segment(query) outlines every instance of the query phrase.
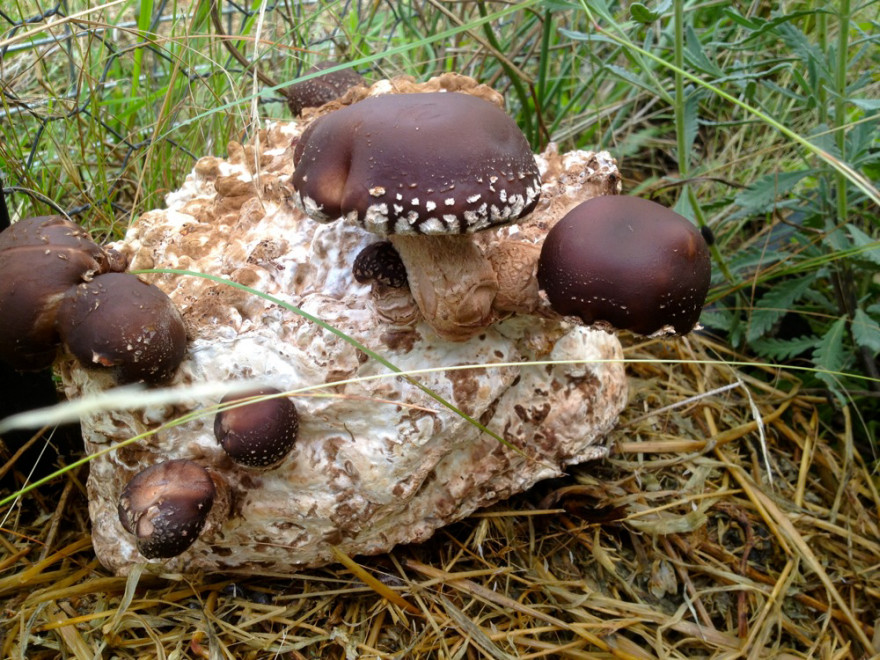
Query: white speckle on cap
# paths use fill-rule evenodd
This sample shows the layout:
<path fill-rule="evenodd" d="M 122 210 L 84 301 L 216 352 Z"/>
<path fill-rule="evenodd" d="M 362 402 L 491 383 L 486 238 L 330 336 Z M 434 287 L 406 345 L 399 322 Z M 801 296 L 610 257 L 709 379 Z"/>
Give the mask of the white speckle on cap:
<path fill-rule="evenodd" d="M 393 229 L 394 233 L 403 234 L 415 234 L 421 232 L 421 228 L 416 226 L 419 219 L 419 213 L 415 211 L 411 211 L 405 216 L 400 216 L 395 220 Z"/>
<path fill-rule="evenodd" d="M 360 223 L 366 231 L 382 235 L 386 234 L 389 220 L 388 205 L 384 203 L 380 204 L 374 204 L 369 206 L 362 221 Z"/>
<path fill-rule="evenodd" d="M 444 204 L 447 206 L 452 206 L 456 203 L 454 198 L 448 198 L 444 200 Z"/>
<path fill-rule="evenodd" d="M 320 221 L 328 221 L 333 219 L 323 212 L 323 205 L 318 204 L 313 198 L 306 196 L 300 196 L 298 192 L 294 197 L 295 204 L 301 208 L 307 215 Z"/>
<path fill-rule="evenodd" d="M 441 234 L 448 233 L 447 227 L 439 218 L 429 218 L 419 226 L 420 232 L 426 234 Z"/>
<path fill-rule="evenodd" d="M 427 211 L 434 211 L 436 208 L 436 203 L 432 201 L 428 201 L 425 206 L 426 206 Z"/>
<path fill-rule="evenodd" d="M 475 194 L 467 198 L 467 202 L 471 204 L 473 204 L 477 202 L 483 196 L 480 194 Z"/>
<path fill-rule="evenodd" d="M 384 187 L 380 186 L 376 186 L 369 189 L 369 194 L 374 197 L 379 197 L 385 194 L 386 191 Z"/>

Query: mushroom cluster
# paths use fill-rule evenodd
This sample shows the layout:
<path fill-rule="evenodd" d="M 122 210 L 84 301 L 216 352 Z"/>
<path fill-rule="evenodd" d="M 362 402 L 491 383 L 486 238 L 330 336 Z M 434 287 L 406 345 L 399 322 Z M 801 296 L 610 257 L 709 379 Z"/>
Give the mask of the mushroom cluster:
<path fill-rule="evenodd" d="M 401 93 L 370 97 L 323 115 L 311 123 L 296 142 L 292 182 L 295 204 L 315 221 L 326 222 L 341 219 L 385 239 L 367 246 L 353 261 L 355 279 L 372 283 L 378 317 L 406 328 L 422 318 L 441 338 L 464 342 L 512 313 L 563 316 L 608 329 L 629 330 L 638 334 L 670 333 L 687 334 L 696 324 L 709 287 L 710 263 L 706 240 L 691 222 L 654 202 L 610 193 L 581 204 L 551 228 L 546 215 L 535 213 L 544 231 L 538 241 L 504 240 L 496 228 L 518 222 L 538 206 L 541 190 L 540 172 L 523 134 L 498 105 L 499 99 L 445 90 L 441 92 Z M 404 304 L 411 294 L 419 314 Z"/>
<path fill-rule="evenodd" d="M 392 242 L 379 243 L 356 222 L 316 223 L 291 204 L 287 182 L 294 178 L 293 153 L 308 127 L 277 123 L 261 134 L 257 146 L 230 144 L 229 159 L 202 158 L 181 189 L 168 196 L 168 209 L 143 214 L 116 247 L 136 269 L 169 266 L 212 274 L 272 295 L 273 302 L 213 280 L 170 274 L 150 274 L 150 281 L 167 292 L 185 321 L 191 341 L 174 384 L 260 380 L 259 391 L 237 392 L 218 401 L 193 401 L 89 416 L 82 425 L 89 452 L 153 429 L 148 440 L 116 449 L 92 460 L 88 484 L 95 550 L 103 564 L 122 574 L 146 559 L 156 571 L 251 569 L 283 570 L 333 561 L 335 547 L 351 554 L 384 552 L 398 543 L 423 541 L 439 527 L 561 472 L 567 465 L 606 455 L 601 441 L 626 401 L 621 345 L 613 335 L 570 324 L 556 314 L 520 315 L 497 307 L 522 305 L 517 289 L 505 290 L 507 275 L 527 273 L 529 295 L 537 299 L 535 267 L 546 227 L 583 199 L 619 191 L 619 176 L 608 154 L 546 152 L 513 170 L 504 165 L 489 177 L 528 172 L 517 208 L 533 207 L 541 217 L 464 237 L 494 272 L 493 323 L 452 342 L 441 337 L 411 293 L 413 276 Z M 274 302 L 277 298 L 320 319 L 403 370 L 436 369 L 413 378 L 491 432 L 486 434 L 461 415 L 436 403 L 422 388 L 394 374 L 343 339 Z M 374 86 L 366 95 L 399 87 L 400 91 L 486 94 L 485 89 L 455 77 L 421 86 L 402 81 Z M 178 497 L 186 490 L 174 471 L 191 463 L 206 472 L 214 488 L 213 502 Z M 74 359 L 58 364 L 69 397 L 100 391 L 100 383 Z M 130 483 L 157 464 L 162 483 L 139 515 Z M 494 210 L 466 198 L 464 212 L 487 224 L 511 222 L 500 196 Z M 166 538 L 172 529 L 182 530 L 171 557 L 149 540 L 157 528 Z M 166 420 L 187 413 L 187 422 L 167 426 Z M 171 524 L 180 510 L 182 524 Z"/>
<path fill-rule="evenodd" d="M 171 378 L 182 360 L 186 347 L 186 337 L 182 319 L 168 297 L 161 290 L 124 271 L 126 263 L 118 252 L 98 246 L 82 228 L 60 216 L 41 216 L 21 220 L 0 233 L 0 315 L 4 320 L 0 333 L 0 357 L 19 371 L 45 368 L 54 361 L 59 343 L 63 344 L 84 366 L 110 372 L 117 383 L 144 382 L 156 385 Z"/>
<path fill-rule="evenodd" d="M 137 269 L 167 266 L 207 273 L 271 295 L 271 300 L 211 279 L 157 273 L 151 276 L 180 311 L 192 340 L 174 379 L 178 384 L 259 380 L 259 387 L 224 396 L 216 407 L 197 402 L 95 415 L 82 422 L 89 451 L 152 430 L 149 441 L 104 453 L 92 462 L 89 481 L 94 547 L 103 564 L 122 574 L 146 558 L 159 571 L 250 569 L 283 570 L 331 562 L 336 548 L 351 554 L 384 552 L 398 543 L 424 540 L 440 526 L 561 472 L 566 465 L 605 455 L 601 440 L 626 401 L 626 384 L 618 338 L 588 325 L 625 327 L 639 333 L 687 332 L 695 325 L 708 283 L 708 254 L 704 240 L 687 221 L 652 203 L 622 197 L 615 163 L 606 153 L 546 151 L 535 157 L 494 92 L 459 76 L 445 76 L 422 85 L 401 79 L 349 90 L 343 98 L 315 110 L 306 124 L 273 124 L 253 146 L 231 143 L 228 159 L 202 158 L 181 189 L 168 196 L 168 209 L 144 214 L 116 247 Z M 85 354 L 73 336 L 105 323 L 98 276 L 61 297 L 58 326 L 73 355 Z M 101 384 L 79 359 L 64 360 L 59 366 L 69 397 L 99 391 Z M 399 369 L 417 371 L 418 386 L 368 357 L 361 347 L 380 354 Z M 126 297 L 155 314 L 163 304 L 132 286 Z M 117 379 L 142 379 L 143 372 L 115 366 Z M 189 412 L 186 423 L 165 425 L 169 417 Z M 320 318 L 336 331 L 315 327 L 309 317 Z M 115 364 L 116 354 L 102 348 L 102 360 Z"/>

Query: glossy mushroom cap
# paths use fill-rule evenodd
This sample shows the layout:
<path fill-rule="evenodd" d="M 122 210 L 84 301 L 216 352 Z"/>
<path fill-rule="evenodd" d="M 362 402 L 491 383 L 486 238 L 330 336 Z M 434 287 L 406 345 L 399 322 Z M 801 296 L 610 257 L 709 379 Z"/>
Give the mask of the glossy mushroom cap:
<path fill-rule="evenodd" d="M 181 554 L 194 543 L 204 526 L 214 501 L 216 490 L 210 475 L 202 466 L 187 460 L 171 460 L 156 464 L 144 470 L 131 479 L 121 494 L 118 505 L 118 513 L 120 521 L 125 530 L 135 535 L 137 548 L 145 558 L 168 558 Z"/>
<path fill-rule="evenodd" d="M 392 94 L 369 98 L 316 119 L 306 130 L 295 148 L 293 184 L 296 191 L 295 201 L 315 220 L 330 221 L 343 216 L 376 234 L 464 234 L 514 222 L 535 207 L 540 191 L 540 174 L 526 139 L 513 120 L 493 103 L 465 93 L 434 93 Z"/>
<path fill-rule="evenodd" d="M 57 316 L 59 333 L 65 345 L 83 366 L 111 369 L 118 383 L 143 382 L 157 384 L 169 380 L 174 374 L 183 359 L 186 349 L 186 334 L 181 316 L 168 296 L 155 286 L 144 282 L 130 273 L 110 273 L 101 275 L 68 291 L 60 305 Z"/>
<path fill-rule="evenodd" d="M 305 108 L 318 107 L 336 99 L 340 97 L 349 89 L 364 83 L 364 79 L 352 69 L 343 69 L 315 77 L 292 85 L 284 91 L 289 108 L 294 116 L 299 116 Z M 306 73 L 312 74 L 341 64 L 335 61 L 328 61 L 317 64 L 309 69 Z"/>
<path fill-rule="evenodd" d="M 383 285 L 394 288 L 400 288 L 407 285 L 407 274 L 406 269 L 397 251 L 389 241 L 379 241 L 366 246 L 355 259 L 352 270 L 355 280 L 361 283 L 377 282 Z"/>
<path fill-rule="evenodd" d="M 96 274 L 124 270 L 125 263 L 119 255 L 96 244 L 82 228 L 60 216 L 41 216 L 20 220 L 0 234 L 0 358 L 19 370 L 39 369 L 50 365 L 54 359 L 59 338 L 56 329 L 56 315 L 62 296 L 71 287 L 93 278 Z"/>
<path fill-rule="evenodd" d="M 617 328 L 648 335 L 670 326 L 680 335 L 691 331 L 698 320 L 709 288 L 711 269 L 709 250 L 699 230 L 685 218 L 655 202 L 627 196 L 605 196 L 592 199 L 575 207 L 550 230 L 543 244 L 538 267 L 538 280 L 556 313 L 580 317 L 585 323 L 606 322 Z"/>
<path fill-rule="evenodd" d="M 298 415 L 294 405 L 286 396 L 257 401 L 221 411 L 215 416 L 214 429 L 216 438 L 230 458 L 241 465 L 257 468 L 270 468 L 283 460 L 293 447 L 298 433 Z M 262 388 L 243 393 L 225 396 L 220 404 L 226 404 L 254 397 L 277 394 L 281 391 L 274 388 Z"/>

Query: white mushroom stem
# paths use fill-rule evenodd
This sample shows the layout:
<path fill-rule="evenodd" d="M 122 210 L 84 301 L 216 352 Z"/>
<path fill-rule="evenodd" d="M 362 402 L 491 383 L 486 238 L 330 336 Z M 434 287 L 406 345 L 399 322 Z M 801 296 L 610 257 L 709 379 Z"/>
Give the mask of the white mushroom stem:
<path fill-rule="evenodd" d="M 498 280 L 491 264 L 469 235 L 435 236 L 413 235 L 390 235 L 390 239 L 406 267 L 410 289 L 426 321 L 442 338 L 453 341 L 464 341 L 474 336 L 490 324 L 493 319 L 492 305 L 498 291 Z"/>

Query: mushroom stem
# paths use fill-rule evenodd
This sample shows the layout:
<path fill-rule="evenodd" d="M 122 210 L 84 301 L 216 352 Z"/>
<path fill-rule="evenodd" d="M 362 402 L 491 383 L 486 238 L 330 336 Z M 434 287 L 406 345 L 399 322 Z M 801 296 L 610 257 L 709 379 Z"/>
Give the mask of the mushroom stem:
<path fill-rule="evenodd" d="M 485 254 L 497 277 L 499 287 L 492 308 L 504 318 L 512 313 L 533 314 L 539 306 L 541 301 L 536 273 L 541 246 L 526 242 L 507 239 L 495 242 L 485 247 Z"/>
<path fill-rule="evenodd" d="M 498 290 L 498 280 L 491 264 L 469 235 L 440 235 L 436 236 L 391 234 L 389 238 L 398 252 L 406 268 L 411 291 L 426 321 L 442 338 L 453 341 L 464 341 L 472 337 L 489 325 L 493 319 L 492 304 Z"/>

